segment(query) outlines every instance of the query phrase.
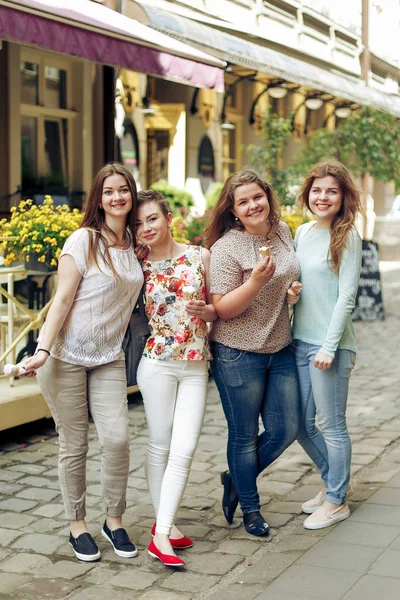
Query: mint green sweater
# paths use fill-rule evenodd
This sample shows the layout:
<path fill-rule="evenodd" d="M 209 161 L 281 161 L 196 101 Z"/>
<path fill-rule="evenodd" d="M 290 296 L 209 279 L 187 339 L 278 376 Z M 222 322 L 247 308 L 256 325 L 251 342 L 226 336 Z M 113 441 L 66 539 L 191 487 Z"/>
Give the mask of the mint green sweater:
<path fill-rule="evenodd" d="M 343 252 L 338 276 L 333 272 L 329 265 L 328 258 L 330 239 L 330 229 L 316 229 L 314 221 L 298 227 L 295 238 L 295 248 L 301 271 L 300 280 L 303 284 L 299 300 L 295 307 L 294 317 L 293 338 L 314 345 L 320 346 L 320 351 L 329 356 L 334 358 L 337 349 L 346 349 L 356 352 L 355 338 L 351 315 L 355 302 L 360 277 L 362 242 L 355 228 L 351 230 L 346 246 Z"/>

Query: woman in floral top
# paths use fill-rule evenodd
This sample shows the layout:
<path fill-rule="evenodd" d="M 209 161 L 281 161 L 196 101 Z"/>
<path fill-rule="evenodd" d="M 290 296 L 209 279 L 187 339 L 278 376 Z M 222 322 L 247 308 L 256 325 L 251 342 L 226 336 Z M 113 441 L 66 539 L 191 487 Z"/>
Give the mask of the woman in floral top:
<path fill-rule="evenodd" d="M 136 218 L 137 236 L 150 247 L 150 251 L 142 266 L 144 272 L 146 311 L 149 320 L 150 336 L 147 341 L 138 370 L 137 380 L 143 397 L 149 434 L 146 470 L 149 489 L 156 515 L 156 522 L 152 531 L 154 538 L 148 548 L 149 554 L 168 566 L 181 567 L 185 563 L 174 553 L 174 548 L 190 548 L 194 543 L 181 533 L 174 524 L 174 519 L 188 479 L 190 467 L 200 434 L 205 412 L 208 378 L 208 361 L 211 357 L 208 344 L 208 332 L 206 322 L 216 319 L 216 312 L 209 300 L 207 280 L 210 257 L 209 251 L 203 248 L 178 243 L 173 239 L 169 228 L 172 217 L 164 197 L 157 191 L 139 192 Z"/>

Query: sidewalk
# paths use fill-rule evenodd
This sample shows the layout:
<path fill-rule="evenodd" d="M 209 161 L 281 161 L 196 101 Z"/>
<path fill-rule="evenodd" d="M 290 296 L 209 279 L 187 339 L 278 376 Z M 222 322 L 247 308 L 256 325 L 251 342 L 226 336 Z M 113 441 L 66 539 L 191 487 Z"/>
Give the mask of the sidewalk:
<path fill-rule="evenodd" d="M 400 334 L 400 263 L 382 264 L 384 283 L 384 303 L 387 317 L 384 322 L 355 324 L 360 353 L 351 386 L 348 420 L 353 443 L 352 478 L 356 490 L 350 499 L 352 517 L 335 527 L 317 531 L 307 531 L 302 527 L 301 502 L 315 495 L 320 486 L 319 476 L 298 444 L 294 444 L 259 479 L 262 509 L 271 527 L 271 537 L 258 539 L 245 533 L 238 510 L 234 525 L 229 527 L 223 518 L 220 506 L 222 490 L 218 473 L 225 468 L 226 425 L 215 386 L 211 382 L 206 418 L 190 479 L 178 517 L 178 525 L 196 542 L 193 548 L 181 553 L 187 567 L 182 573 L 169 570 L 146 554 L 153 518 L 143 470 L 147 433 L 142 404 L 130 406 L 131 460 L 127 510 L 124 522 L 139 551 L 138 557 L 130 560 L 118 558 L 100 534 L 103 518 L 101 508 L 99 445 L 92 425 L 88 465 L 88 524 L 102 552 L 101 562 L 89 564 L 76 561 L 67 542 L 68 528 L 65 522 L 57 478 L 57 438 L 51 429 L 42 429 L 33 436 L 0 446 L 0 599 L 99 600 L 219 600 L 359 600 L 400 599 L 400 507 L 400 402 L 398 362 Z"/>

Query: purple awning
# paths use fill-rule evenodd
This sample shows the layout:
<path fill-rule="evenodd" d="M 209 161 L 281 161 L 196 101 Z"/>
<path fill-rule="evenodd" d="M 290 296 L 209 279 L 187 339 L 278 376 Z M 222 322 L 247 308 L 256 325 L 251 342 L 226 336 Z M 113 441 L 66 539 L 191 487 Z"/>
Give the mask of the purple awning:
<path fill-rule="evenodd" d="M 16 2 L 7 2 L 0 0 L 0 38 L 30 44 L 34 46 L 73 56 L 84 58 L 104 64 L 128 68 L 193 86 L 212 88 L 219 92 L 224 91 L 224 78 L 223 63 L 205 54 L 155 31 L 136 21 L 97 4 L 83 0 L 79 4 L 84 10 L 80 13 L 74 0 L 65 7 L 57 10 L 58 1 L 40 0 L 16 0 Z M 40 6 L 44 12 L 36 10 L 27 12 L 27 8 L 38 9 Z M 48 11 L 53 5 L 54 14 Z"/>

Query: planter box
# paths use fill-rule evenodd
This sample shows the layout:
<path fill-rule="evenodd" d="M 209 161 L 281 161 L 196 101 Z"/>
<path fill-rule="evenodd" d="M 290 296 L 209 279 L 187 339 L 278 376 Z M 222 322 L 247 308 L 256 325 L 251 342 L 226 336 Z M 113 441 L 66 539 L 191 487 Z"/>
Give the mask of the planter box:
<path fill-rule="evenodd" d="M 24 264 L 26 269 L 30 271 L 51 272 L 56 270 L 56 267 L 52 267 L 47 265 L 47 264 L 39 261 L 37 255 L 31 253 L 29 256 L 29 261 L 28 261 L 25 256 Z"/>

